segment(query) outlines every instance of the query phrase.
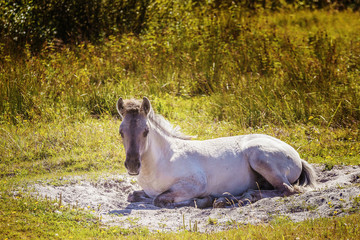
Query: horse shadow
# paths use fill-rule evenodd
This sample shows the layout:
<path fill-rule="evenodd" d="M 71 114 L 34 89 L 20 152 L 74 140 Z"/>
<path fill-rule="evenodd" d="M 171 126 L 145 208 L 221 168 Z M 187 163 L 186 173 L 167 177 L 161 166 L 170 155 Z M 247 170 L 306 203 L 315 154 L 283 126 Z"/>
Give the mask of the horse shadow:
<path fill-rule="evenodd" d="M 146 200 L 148 201 L 134 202 L 129 202 L 129 204 L 123 209 L 119 209 L 111 210 L 107 213 L 110 214 L 111 214 L 123 216 L 127 216 L 131 214 L 133 210 L 158 210 L 162 208 L 158 207 L 157 208 L 154 204 L 153 206 L 152 200 Z"/>

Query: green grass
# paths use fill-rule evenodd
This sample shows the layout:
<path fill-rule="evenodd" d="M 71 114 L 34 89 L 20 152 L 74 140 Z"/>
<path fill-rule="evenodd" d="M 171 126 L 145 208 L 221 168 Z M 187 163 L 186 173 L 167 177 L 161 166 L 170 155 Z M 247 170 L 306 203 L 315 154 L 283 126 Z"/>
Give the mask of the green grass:
<path fill-rule="evenodd" d="M 312 220 L 294 223 L 279 216 L 270 224 L 246 225 L 231 222 L 237 229 L 215 233 L 202 234 L 186 231 L 175 233 L 150 233 L 145 229 L 126 230 L 119 227 L 104 226 L 90 211 L 31 196 L 26 191 L 29 183 L 41 179 L 52 179 L 54 183 L 59 176 L 86 174 L 96 177 L 106 173 L 124 173 L 124 152 L 118 132 L 119 122 L 114 104 L 120 95 L 124 98 L 148 96 L 155 111 L 181 127 L 186 134 L 195 135 L 202 139 L 253 133 L 265 133 L 276 137 L 295 147 L 303 158 L 311 163 L 325 164 L 328 169 L 337 164 L 360 165 L 360 18 L 358 12 L 329 10 L 297 11 L 291 8 L 280 9 L 274 12 L 258 9 L 256 13 L 245 11 L 239 7 L 215 8 L 208 4 L 197 6 L 175 2 L 160 1 L 151 7 L 152 13 L 145 29 L 140 35 L 126 34 L 119 36 L 111 36 L 98 45 L 88 42 L 75 45 L 66 45 L 49 41 L 38 54 L 34 54 L 27 45 L 23 58 L 12 54 L 1 44 L 0 51 L 0 239 L 32 238 L 75 239 L 83 238 L 100 239 L 114 238 L 189 239 L 273 239 L 286 238 L 290 239 L 359 238 L 358 210 L 348 216 Z M 358 208 L 359 198 L 354 198 L 354 206 Z M 217 221 L 208 219 L 213 225 Z"/>
<path fill-rule="evenodd" d="M 91 118 L 77 121 L 61 119 L 50 122 L 30 122 L 26 120 L 19 120 L 18 125 L 3 124 L 0 129 L 0 156 L 2 160 L 0 164 L 0 176 L 33 176 L 44 174 L 65 174 L 85 172 L 124 172 L 123 162 L 125 158 L 122 144 L 118 132 L 120 121 L 109 117 L 98 119 Z M 276 137 L 294 146 L 303 158 L 312 163 L 318 163 L 332 165 L 344 164 L 349 165 L 359 165 L 360 142 L 358 130 L 350 129 L 330 128 L 315 126 L 310 123 L 306 125 L 299 124 L 291 127 L 281 127 L 269 125 L 258 128 L 243 128 L 228 122 L 216 122 L 206 119 L 203 112 L 196 113 L 194 108 L 201 110 L 194 105 L 196 100 L 192 99 L 186 100 L 181 99 L 182 104 L 172 108 L 167 103 L 167 109 L 172 117 L 172 123 L 180 126 L 186 134 L 197 135 L 199 140 L 227 136 L 255 133 L 265 133 Z M 159 102 L 154 102 L 155 109 Z"/>
<path fill-rule="evenodd" d="M 1 142 L 1 146 L 0 155 L 2 159 L 0 166 L 2 176 L 25 176 L 48 173 L 66 172 L 64 173 L 91 171 L 106 171 L 110 172 L 121 169 L 123 164 L 123 149 L 118 136 L 118 122 L 109 118 L 100 120 L 90 119 L 82 121 L 75 121 L 63 119 L 55 122 L 40 122 L 35 124 L 25 120 L 15 125 L 4 125 L 0 128 Z"/>
<path fill-rule="evenodd" d="M 349 216 L 295 223 L 288 221 L 275 220 L 269 224 L 262 224 L 255 226 L 232 223 L 231 227 L 238 226 L 238 230 L 231 230 L 218 233 L 206 234 L 192 233 L 187 231 L 178 233 L 150 233 L 145 229 L 126 230 L 119 227 L 108 227 L 103 225 L 95 212 L 61 204 L 60 200 L 54 201 L 46 200 L 29 195 L 26 191 L 33 181 L 48 179 L 53 185 L 60 176 L 85 174 L 96 178 L 107 173 L 120 174 L 125 172 L 123 165 L 124 153 L 118 133 L 119 120 L 114 120 L 110 116 L 98 119 L 89 118 L 78 122 L 71 119 L 60 119 L 56 121 L 31 123 L 26 120 L 19 120 L 18 125 L 2 125 L 1 134 L 1 157 L 0 230 L 0 236 L 10 239 L 17 238 L 71 238 L 75 239 L 92 238 L 113 238 L 124 237 L 164 239 L 191 238 L 205 238 L 215 239 L 222 237 L 233 239 L 248 238 L 278 239 L 280 237 L 290 238 L 321 239 L 327 236 L 335 239 L 341 236 L 346 236 L 353 238 L 359 237 L 358 219 L 360 214 L 356 210 Z M 189 99 L 186 104 L 174 109 L 171 121 L 180 125 L 186 133 L 199 135 L 198 139 L 203 139 L 240 134 L 255 133 L 266 133 L 279 138 L 289 143 L 298 149 L 302 157 L 313 163 L 325 164 L 330 167 L 336 164 L 356 165 L 360 164 L 359 154 L 360 148 L 358 133 L 347 129 L 337 129 L 319 128 L 309 125 L 297 125 L 292 128 L 281 128 L 274 126 L 265 126 L 261 128 L 243 128 L 227 122 L 202 121 L 203 112 L 191 115 L 188 114 L 194 101 Z M 216 224 L 216 219 L 209 219 L 209 224 Z M 359 206 L 357 197 L 354 201 L 354 207 Z"/>
<path fill-rule="evenodd" d="M 130 97 L 171 98 L 177 96 L 185 99 L 206 96 L 208 118 L 221 121 L 229 121 L 244 127 L 262 126 L 271 123 L 276 125 L 287 126 L 296 123 L 307 123 L 312 116 L 317 125 L 337 127 L 350 127 L 359 123 L 360 109 L 359 81 L 360 68 L 360 18 L 358 12 L 314 11 L 290 11 L 252 15 L 237 8 L 226 9 L 196 8 L 192 11 L 187 11 L 186 6 L 173 9 L 174 18 L 166 19 L 160 24 L 155 15 L 148 30 L 139 36 L 130 35 L 112 36 L 99 46 L 88 43 L 75 46 L 59 45 L 50 42 L 38 55 L 32 55 L 28 48 L 24 59 L 15 58 L 3 51 L 0 70 L 0 108 L 2 121 L 16 123 L 16 116 L 31 120 L 39 118 L 51 121 L 59 115 L 83 118 L 89 115 L 116 114 L 114 103 L 119 96 Z M 164 14 L 171 14 L 169 8 Z"/>

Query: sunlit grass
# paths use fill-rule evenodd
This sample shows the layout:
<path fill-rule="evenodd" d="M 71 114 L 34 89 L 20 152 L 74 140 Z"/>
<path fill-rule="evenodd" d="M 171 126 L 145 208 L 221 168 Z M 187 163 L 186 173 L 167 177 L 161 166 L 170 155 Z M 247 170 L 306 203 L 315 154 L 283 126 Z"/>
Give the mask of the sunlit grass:
<path fill-rule="evenodd" d="M 238 8 L 211 10 L 219 16 L 203 15 L 202 11 L 210 11 L 208 8 L 189 11 L 184 7 L 174 9 L 174 19 L 168 21 L 166 27 L 154 20 L 148 30 L 139 36 L 130 34 L 119 37 L 111 36 L 101 46 L 88 43 L 74 46 L 47 44 L 38 56 L 27 53 L 24 59 L 16 59 L 6 56 L 0 69 L 0 100 L 1 121 L 15 123 L 17 115 L 30 120 L 39 118 L 51 121 L 59 115 L 67 117 L 83 118 L 89 115 L 116 114 L 114 103 L 119 96 L 161 98 L 180 96 L 184 98 L 210 96 L 206 100 L 211 102 L 206 110 L 210 119 L 230 121 L 248 127 L 262 126 L 270 123 L 285 126 L 294 123 L 307 123 L 310 117 L 314 117 L 321 126 L 350 127 L 357 124 L 359 120 L 359 85 L 360 47 L 359 34 L 360 18 L 358 12 L 314 11 L 288 11 L 276 13 L 265 13 L 253 16 L 246 14 Z"/>
<path fill-rule="evenodd" d="M 120 120 L 109 117 L 103 117 L 99 119 L 92 118 L 76 121 L 60 118 L 51 122 L 31 122 L 19 119 L 17 125 L 3 124 L 0 129 L 1 158 L 0 171 L 1 176 L 28 176 L 32 175 L 80 172 L 124 172 L 124 165 L 125 153 L 118 132 Z M 300 153 L 301 157 L 312 163 L 328 164 L 333 165 L 338 164 L 353 165 L 360 164 L 359 154 L 360 154 L 359 134 L 357 129 L 343 128 L 329 128 L 311 124 L 311 119 L 307 125 L 299 124 L 285 127 L 270 125 L 265 125 L 261 127 L 247 128 L 227 121 L 217 121 L 207 118 L 206 105 L 199 107 L 206 99 L 205 97 L 198 100 L 194 99 L 154 99 L 153 106 L 156 112 L 162 112 L 164 116 L 174 124 L 180 126 L 184 133 L 196 136 L 200 140 L 228 136 L 257 133 L 267 134 L 278 138 L 290 144 Z"/>
<path fill-rule="evenodd" d="M 201 234 L 188 231 L 177 233 L 150 233 L 145 229 L 130 230 L 105 226 L 87 210 L 61 205 L 58 200 L 52 201 L 31 196 L 24 192 L 27 183 L 41 179 L 52 179 L 54 183 L 59 176 L 87 174 L 96 177 L 106 173 L 121 174 L 125 172 L 124 165 L 125 154 L 118 133 L 120 121 L 116 116 L 115 102 L 119 96 L 126 98 L 148 96 L 155 111 L 183 129 L 184 133 L 197 136 L 200 140 L 241 134 L 262 133 L 277 137 L 293 146 L 305 160 L 311 163 L 324 164 L 329 168 L 336 164 L 360 165 L 359 123 L 360 119 L 360 18 L 358 12 L 328 10 L 302 11 L 286 8 L 275 12 L 261 11 L 256 14 L 244 11 L 238 7 L 215 9 L 206 4 L 201 8 L 176 3 L 173 7 L 162 7 L 167 1 L 159 1 L 159 5 L 152 5 L 153 14 L 146 30 L 139 35 L 110 36 L 97 46 L 89 42 L 76 45 L 56 44 L 56 41 L 45 44 L 40 54 L 33 54 L 27 45 L 23 58 L 8 55 L 6 47 L 0 46 L 0 234 L 1 238 L 52 238 L 75 239 L 87 238 L 106 239 L 121 238 L 170 239 L 277 239 L 288 238 L 292 239 L 359 238 L 359 212 L 349 216 L 304 221 L 298 224 L 280 217 L 269 224 L 247 225 L 232 223 L 237 229 L 216 233 Z"/>
<path fill-rule="evenodd" d="M 114 120 L 110 118 L 98 120 L 90 118 L 86 120 L 73 122 L 65 119 L 61 119 L 51 122 L 39 122 L 35 124 L 25 120 L 15 125 L 3 125 L 0 130 L 1 140 L 1 146 L 0 155 L 2 160 L 1 165 L 1 176 L 10 176 L 15 175 L 26 176 L 39 174 L 63 172 L 105 171 L 109 172 L 123 170 L 123 148 L 118 135 L 118 121 Z"/>

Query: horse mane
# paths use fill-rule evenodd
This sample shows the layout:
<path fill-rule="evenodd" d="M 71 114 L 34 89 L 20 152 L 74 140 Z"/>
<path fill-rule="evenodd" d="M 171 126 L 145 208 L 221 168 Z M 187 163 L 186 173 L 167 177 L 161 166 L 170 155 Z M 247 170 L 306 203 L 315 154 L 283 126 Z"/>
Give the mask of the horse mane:
<path fill-rule="evenodd" d="M 151 124 L 158 130 L 159 130 L 166 135 L 171 137 L 185 140 L 189 140 L 193 138 L 194 138 L 194 136 L 186 135 L 181 132 L 179 126 L 175 126 L 175 127 L 167 120 L 162 116 L 158 114 L 155 114 L 152 109 L 148 116 L 148 120 L 149 119 Z"/>
<path fill-rule="evenodd" d="M 170 137 L 186 140 L 190 140 L 191 139 L 195 137 L 183 134 L 180 130 L 180 126 L 175 126 L 175 127 L 167 120 L 162 116 L 153 112 L 152 106 L 151 109 L 148 115 L 148 119 L 151 125 L 157 130 Z M 134 99 L 124 100 L 124 113 L 127 114 L 127 113 L 134 114 L 139 114 L 143 113 L 141 107 L 141 101 Z"/>

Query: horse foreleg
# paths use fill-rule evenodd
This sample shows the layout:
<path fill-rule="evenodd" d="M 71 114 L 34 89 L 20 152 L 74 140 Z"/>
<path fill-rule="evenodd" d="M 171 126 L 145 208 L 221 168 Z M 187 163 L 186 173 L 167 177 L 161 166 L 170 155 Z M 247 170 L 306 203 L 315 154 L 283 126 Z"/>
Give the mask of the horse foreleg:
<path fill-rule="evenodd" d="M 168 190 L 162 193 L 155 197 L 154 202 L 153 202 L 155 206 L 162 207 L 171 208 L 189 206 L 200 208 L 212 207 L 212 198 L 209 196 L 202 198 L 197 198 L 201 193 L 204 188 L 205 181 L 201 181 L 201 177 L 199 181 L 197 181 L 194 179 L 180 181 L 175 184 Z"/>
<path fill-rule="evenodd" d="M 139 191 L 135 191 L 131 193 L 128 195 L 128 199 L 126 199 L 130 202 L 150 202 L 152 201 L 152 197 L 151 199 L 143 190 Z"/>

